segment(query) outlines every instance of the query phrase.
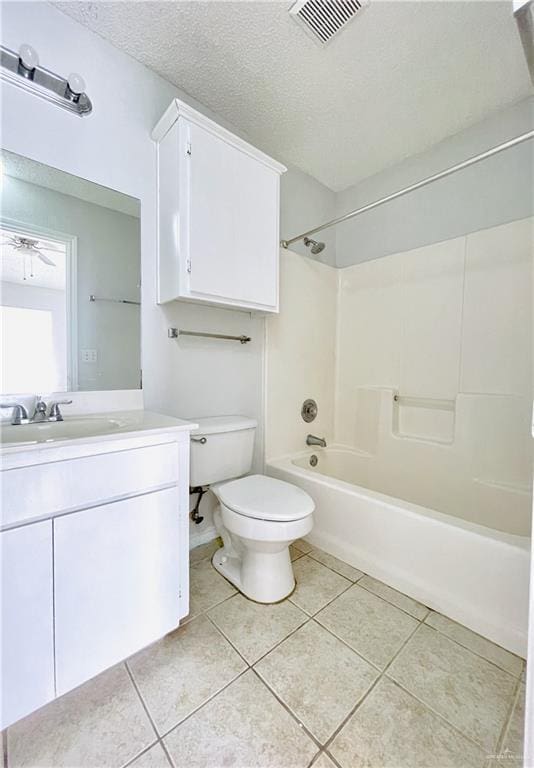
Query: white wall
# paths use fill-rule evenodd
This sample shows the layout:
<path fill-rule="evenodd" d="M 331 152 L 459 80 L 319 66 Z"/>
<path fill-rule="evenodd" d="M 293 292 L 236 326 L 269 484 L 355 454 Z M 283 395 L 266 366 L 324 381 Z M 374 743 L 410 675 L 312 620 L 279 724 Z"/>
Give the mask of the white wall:
<path fill-rule="evenodd" d="M 280 230 L 282 239 L 287 239 L 313 228 L 319 224 L 333 219 L 336 215 L 336 193 L 310 176 L 295 168 L 290 168 L 281 178 L 281 196 L 282 200 Z M 335 266 L 336 262 L 336 229 L 332 228 L 318 234 L 316 239 L 325 243 L 326 247 L 320 254 L 316 256 L 315 260 Z M 304 255 L 311 251 L 300 241 L 292 244 L 291 249 L 295 252 Z"/>
<path fill-rule="evenodd" d="M 281 254 L 280 314 L 267 319 L 266 424 L 266 458 L 271 458 L 300 451 L 306 447 L 305 440 L 308 432 L 331 440 L 333 430 L 337 273 L 333 268 L 287 250 Z M 304 422 L 300 414 L 303 401 L 311 397 L 318 403 L 318 417 L 311 423 Z"/>
<path fill-rule="evenodd" d="M 336 229 L 336 265 L 341 267 L 453 238 L 534 214 L 534 142 L 530 141 L 479 164 L 339 225 Z M 430 150 L 407 160 L 337 194 L 337 216 L 387 195 L 534 128 L 534 97 L 495 114 L 466 130 L 441 142 Z M 413 119 L 425 119 L 423 114 Z"/>
<path fill-rule="evenodd" d="M 90 295 L 138 300 L 139 293 L 140 269 L 139 221 L 135 217 L 9 176 L 4 176 L 2 197 L 2 215 L 20 223 L 54 230 L 77 238 L 76 250 L 77 262 L 77 313 L 78 389 L 84 391 L 97 390 L 134 389 L 140 386 L 140 312 L 137 306 L 88 301 Z M 97 363 L 87 363 L 81 359 L 82 349 L 96 349 Z"/>
<path fill-rule="evenodd" d="M 2 6 L 2 43 L 15 51 L 22 42 L 28 42 L 38 50 L 43 66 L 62 74 L 77 70 L 84 76 L 95 109 L 89 117 L 79 118 L 2 82 L 2 141 L 4 148 L 135 197 L 141 201 L 142 306 L 142 357 L 145 406 L 168 414 L 186 417 L 219 413 L 242 413 L 257 417 L 262 423 L 263 349 L 264 320 L 240 312 L 202 307 L 175 302 L 161 308 L 155 304 L 156 180 L 155 147 L 149 134 L 173 97 L 179 97 L 224 125 L 223 121 L 200 104 L 47 3 L 5 2 Z M 171 340 L 167 338 L 167 326 L 251 335 L 253 342 L 247 345 L 203 340 Z M 298 231 L 300 222 L 296 220 L 291 195 L 282 191 L 282 218 L 289 232 Z M 255 467 L 262 466 L 262 434 L 258 431 Z M 312 194 L 313 180 L 306 180 L 304 187 L 297 181 L 300 194 Z M 305 202 L 301 196 L 299 203 L 305 210 Z"/>

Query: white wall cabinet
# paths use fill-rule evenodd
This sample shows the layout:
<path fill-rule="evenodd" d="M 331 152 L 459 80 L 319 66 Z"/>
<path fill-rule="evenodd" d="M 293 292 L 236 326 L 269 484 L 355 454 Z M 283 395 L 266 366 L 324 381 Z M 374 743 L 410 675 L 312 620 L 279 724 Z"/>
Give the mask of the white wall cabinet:
<path fill-rule="evenodd" d="M 45 521 L 0 533 L 1 580 L 2 615 L 1 620 L 1 675 L 0 730 L 53 699 L 55 694 L 54 683 L 53 596 L 52 565 L 52 521 Z"/>
<path fill-rule="evenodd" d="M 158 148 L 158 299 L 160 303 L 180 299 L 266 312 L 278 312 L 279 252 L 279 181 L 285 167 L 181 102 L 175 99 L 152 133 Z"/>

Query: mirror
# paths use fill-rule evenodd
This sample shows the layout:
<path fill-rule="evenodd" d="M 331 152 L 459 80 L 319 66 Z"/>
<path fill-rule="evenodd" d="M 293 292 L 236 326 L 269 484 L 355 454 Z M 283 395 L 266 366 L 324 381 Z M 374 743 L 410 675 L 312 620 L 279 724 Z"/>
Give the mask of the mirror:
<path fill-rule="evenodd" d="M 9 152 L 1 151 L 0 264 L 0 317 L 2 346 L 0 372 L 0 394 L 136 389 L 141 387 L 140 346 L 140 205 L 136 199 Z"/>

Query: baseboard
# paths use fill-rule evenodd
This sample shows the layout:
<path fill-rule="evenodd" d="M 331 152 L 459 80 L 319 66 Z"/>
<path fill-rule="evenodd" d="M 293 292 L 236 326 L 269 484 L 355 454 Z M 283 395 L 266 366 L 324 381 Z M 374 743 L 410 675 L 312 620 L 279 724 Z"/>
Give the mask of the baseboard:
<path fill-rule="evenodd" d="M 192 549 L 212 541 L 217 538 L 218 534 L 214 526 L 212 525 L 202 530 L 197 533 L 190 533 L 189 548 Z"/>

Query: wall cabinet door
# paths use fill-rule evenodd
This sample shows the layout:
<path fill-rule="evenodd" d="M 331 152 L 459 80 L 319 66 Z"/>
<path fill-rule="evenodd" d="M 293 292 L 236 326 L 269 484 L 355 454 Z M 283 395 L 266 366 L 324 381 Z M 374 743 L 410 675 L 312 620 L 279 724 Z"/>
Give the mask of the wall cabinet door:
<path fill-rule="evenodd" d="M 55 561 L 56 678 L 58 695 L 62 694 L 161 637 L 179 624 L 180 560 L 179 556 L 180 532 L 179 498 L 176 487 L 109 504 L 56 519 L 54 523 Z"/>
<path fill-rule="evenodd" d="M 54 665 L 52 567 L 52 521 L 46 521 L 0 533 L 1 581 L 1 683 L 0 730 L 38 708 L 54 698 Z"/>
<path fill-rule="evenodd" d="M 279 188 L 279 174 L 210 132 L 193 123 L 183 120 L 183 129 L 190 152 L 188 156 L 188 242 L 190 273 L 189 287 L 191 295 L 267 308 L 276 307 L 278 302 L 279 229 L 278 224 Z"/>
<path fill-rule="evenodd" d="M 158 209 L 159 227 L 158 252 L 159 300 L 163 302 L 179 298 L 245 309 L 273 312 L 278 310 L 279 234 L 279 175 L 286 169 L 253 147 L 180 102 L 175 101 L 157 125 L 153 135 L 158 142 Z"/>

